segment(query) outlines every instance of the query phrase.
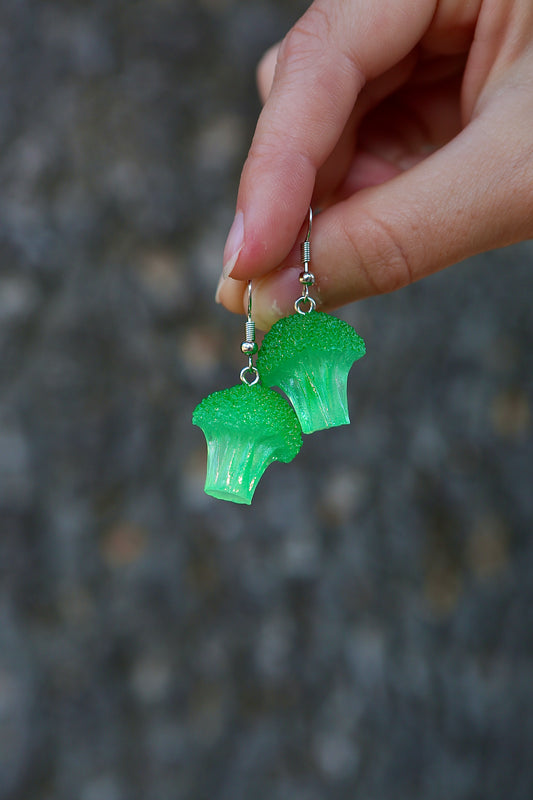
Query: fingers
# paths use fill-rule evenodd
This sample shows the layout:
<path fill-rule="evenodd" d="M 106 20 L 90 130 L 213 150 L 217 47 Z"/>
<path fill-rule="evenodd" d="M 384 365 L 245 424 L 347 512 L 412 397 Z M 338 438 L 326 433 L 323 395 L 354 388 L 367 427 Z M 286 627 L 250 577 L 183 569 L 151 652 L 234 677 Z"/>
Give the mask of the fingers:
<path fill-rule="evenodd" d="M 379 75 L 403 59 L 409 53 L 431 21 L 436 0 L 412 0 L 408 7 L 383 0 L 360 0 L 357 16 L 353 12 L 353 3 L 346 0 L 316 0 L 280 46 L 272 87 L 259 121 L 242 177 L 238 196 L 236 222 L 230 234 L 224 255 L 225 274 L 240 279 L 264 275 L 285 259 L 295 241 L 311 200 L 317 171 L 331 154 L 344 130 L 358 95 L 366 81 Z"/>
<path fill-rule="evenodd" d="M 366 83 L 359 95 L 355 106 L 332 152 L 317 171 L 313 195 L 313 205 L 323 208 L 330 204 L 332 198 L 338 191 L 339 187 L 345 180 L 346 174 L 353 160 L 355 148 L 358 140 L 358 131 L 361 121 L 369 111 L 406 83 L 417 63 L 417 54 L 413 51 L 406 58 L 378 77 Z M 280 44 L 277 44 L 267 51 L 258 66 L 257 73 L 258 89 L 263 102 L 266 102 L 272 86 Z M 390 129 L 390 114 L 385 128 Z M 375 140 L 375 131 L 371 135 Z M 387 177 L 391 174 L 389 169 Z M 399 170 L 394 170 L 393 175 Z"/>
<path fill-rule="evenodd" d="M 384 183 L 364 190 L 323 212 L 314 221 L 311 268 L 317 279 L 313 292 L 321 308 L 326 310 L 370 295 L 391 291 L 476 253 L 530 237 L 533 233 L 533 167 L 530 155 L 531 147 L 524 139 L 528 116 L 533 109 L 522 109 L 523 119 L 518 120 L 508 102 L 505 109 L 499 100 L 495 108 L 489 108 L 450 143 L 414 167 Z M 293 311 L 293 302 L 300 293 L 298 255 L 294 250 L 285 268 L 273 272 L 254 285 L 254 314 L 259 327 L 266 329 L 278 318 Z"/>

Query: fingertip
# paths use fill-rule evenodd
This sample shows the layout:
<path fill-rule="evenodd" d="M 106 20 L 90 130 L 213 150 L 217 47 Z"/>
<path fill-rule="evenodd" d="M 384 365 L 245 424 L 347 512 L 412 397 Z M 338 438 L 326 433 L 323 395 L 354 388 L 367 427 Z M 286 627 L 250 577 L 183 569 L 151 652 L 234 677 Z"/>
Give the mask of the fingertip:
<path fill-rule="evenodd" d="M 215 298 L 216 302 L 221 304 L 233 313 L 243 314 L 244 293 L 246 285 L 244 282 L 222 275 L 217 288 Z"/>

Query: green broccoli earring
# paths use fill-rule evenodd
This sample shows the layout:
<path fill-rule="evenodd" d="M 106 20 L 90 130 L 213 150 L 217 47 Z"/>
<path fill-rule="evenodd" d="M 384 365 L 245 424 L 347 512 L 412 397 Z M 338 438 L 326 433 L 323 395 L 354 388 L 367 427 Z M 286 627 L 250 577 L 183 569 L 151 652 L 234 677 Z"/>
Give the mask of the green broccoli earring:
<path fill-rule="evenodd" d="M 258 369 L 253 365 L 253 357 L 258 350 L 255 340 L 255 325 L 252 319 L 252 283 L 248 284 L 248 312 L 245 326 L 246 337 L 241 346 L 241 351 L 248 356 L 248 364 L 240 372 L 241 384 L 212 394 L 202 400 L 193 413 L 193 423 L 203 430 L 208 448 L 205 492 L 213 497 L 250 505 L 257 483 L 268 466 L 274 461 L 290 462 L 299 452 L 302 442 L 301 429 L 297 416 L 287 401 L 274 391 L 261 385 Z"/>
<path fill-rule="evenodd" d="M 365 354 L 365 343 L 352 327 L 342 320 L 316 310 L 316 303 L 309 293 L 309 288 L 315 284 L 314 275 L 309 271 L 310 255 L 310 243 L 313 215 L 310 207 L 307 236 L 301 247 L 301 261 L 304 266 L 299 278 L 303 288 L 302 295 L 295 302 L 295 313 L 276 322 L 264 338 L 257 360 L 257 366 L 263 382 L 269 387 L 276 386 L 282 389 L 294 407 L 304 433 L 312 433 L 319 430 L 349 423 L 347 396 L 347 377 L 352 364 Z"/>

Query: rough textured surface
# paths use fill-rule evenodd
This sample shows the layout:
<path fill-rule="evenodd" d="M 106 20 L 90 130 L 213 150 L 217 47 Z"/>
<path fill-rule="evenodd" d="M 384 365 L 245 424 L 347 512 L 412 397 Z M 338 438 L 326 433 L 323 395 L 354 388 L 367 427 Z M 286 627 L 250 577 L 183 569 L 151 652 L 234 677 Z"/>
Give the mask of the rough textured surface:
<path fill-rule="evenodd" d="M 282 0 L 30 2 L 5 0 L 0 5 L 0 175 L 0 797 L 4 800 L 382 800 L 529 800 L 533 795 L 533 580 L 532 406 L 533 400 L 532 243 L 475 259 L 398 293 L 362 302 L 343 313 L 367 341 L 369 353 L 352 372 L 348 388 L 353 425 L 308 437 L 292 465 L 271 465 L 258 487 L 251 510 L 204 496 L 205 438 L 191 423 L 191 411 L 205 394 L 234 383 L 242 364 L 242 322 L 212 303 L 242 160 L 258 108 L 253 85 L 253 67 L 264 47 L 279 38 L 300 4 Z"/>
<path fill-rule="evenodd" d="M 278 320 L 264 338 L 258 358 L 258 362 L 267 377 L 272 371 L 288 362 L 292 367 L 293 359 L 310 351 L 319 351 L 327 356 L 337 354 L 341 357 L 345 353 L 354 358 L 361 358 L 365 353 L 365 343 L 355 330 L 343 320 L 331 314 L 327 314 L 316 311 L 304 314 L 296 313 Z"/>
<path fill-rule="evenodd" d="M 261 385 L 262 384 L 241 384 L 210 394 L 194 409 L 192 421 L 203 430 L 207 444 L 207 463 L 205 489 L 206 493 L 218 499 L 250 504 L 258 482 L 268 466 L 275 461 L 290 462 L 300 451 L 302 443 L 302 431 L 295 412 L 289 403 L 276 392 Z"/>
<path fill-rule="evenodd" d="M 243 430 L 249 430 L 253 438 L 262 436 L 268 440 L 279 441 L 279 449 L 284 461 L 291 461 L 300 449 L 301 443 L 301 431 L 294 413 L 289 403 L 278 394 L 258 383 L 249 385 L 241 383 L 235 386 L 215 392 L 202 400 L 193 412 L 193 422 L 211 435 L 215 435 L 220 431 L 239 432 Z"/>
<path fill-rule="evenodd" d="M 305 314 L 297 313 L 278 320 L 264 338 L 257 360 L 257 367 L 266 385 L 279 387 L 287 396 L 294 408 L 304 433 L 310 433 L 336 426 L 349 424 L 347 389 L 348 374 L 353 363 L 365 354 L 365 343 L 353 328 L 343 320 L 332 315 L 315 311 Z"/>

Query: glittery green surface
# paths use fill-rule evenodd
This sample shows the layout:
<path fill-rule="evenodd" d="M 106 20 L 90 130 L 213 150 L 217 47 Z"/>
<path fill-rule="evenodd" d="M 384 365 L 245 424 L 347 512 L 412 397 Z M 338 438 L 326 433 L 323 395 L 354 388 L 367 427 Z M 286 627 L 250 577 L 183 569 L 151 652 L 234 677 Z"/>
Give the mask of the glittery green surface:
<path fill-rule="evenodd" d="M 279 394 L 258 384 L 253 386 L 241 384 L 212 394 L 200 402 L 193 413 L 193 423 L 202 429 L 206 438 L 208 455 L 205 492 L 214 497 L 240 503 L 250 504 L 257 484 L 268 465 L 274 461 L 290 462 L 297 454 L 301 446 L 301 428 L 294 410 Z"/>
<path fill-rule="evenodd" d="M 257 367 L 265 386 L 279 386 L 290 400 L 297 414 L 304 434 L 322 429 L 350 423 L 347 401 L 347 377 L 352 364 L 365 354 L 365 345 L 363 340 L 350 325 L 336 317 L 320 312 L 312 312 L 306 315 L 296 314 L 280 319 L 265 337 L 257 361 Z"/>

